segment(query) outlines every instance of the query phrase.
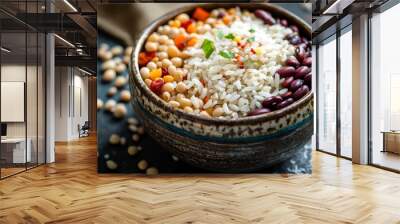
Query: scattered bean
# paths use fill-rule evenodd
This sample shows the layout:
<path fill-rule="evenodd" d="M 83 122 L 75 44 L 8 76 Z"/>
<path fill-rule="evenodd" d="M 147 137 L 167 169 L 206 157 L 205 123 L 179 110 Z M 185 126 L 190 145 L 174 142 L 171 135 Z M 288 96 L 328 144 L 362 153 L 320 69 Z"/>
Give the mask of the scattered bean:
<path fill-rule="evenodd" d="M 118 168 L 118 167 L 117 163 L 112 160 L 107 160 L 106 163 L 107 167 L 112 170 L 114 170 Z"/>
<path fill-rule="evenodd" d="M 289 76 L 291 77 L 286 78 L 281 85 L 283 86 L 281 87 L 288 88 L 289 87 L 291 83 L 294 79 L 293 76 Z"/>
<path fill-rule="evenodd" d="M 269 108 L 274 104 L 276 104 L 282 102 L 283 100 L 281 96 L 273 96 L 266 98 L 263 102 L 262 100 L 262 104 L 264 108 Z"/>
<path fill-rule="evenodd" d="M 120 136 L 117 134 L 112 134 L 109 139 L 109 143 L 115 145 L 120 143 Z"/>
<path fill-rule="evenodd" d="M 136 134 L 133 134 L 132 136 L 132 140 L 136 142 L 138 142 L 140 140 L 140 136 Z"/>
<path fill-rule="evenodd" d="M 138 150 L 136 146 L 129 146 L 127 151 L 130 156 L 133 156 L 137 154 L 139 150 Z"/>
<path fill-rule="evenodd" d="M 114 110 L 113 113 L 114 111 L 114 116 L 117 118 L 122 118 L 127 114 L 127 110 L 125 105 L 121 103 L 120 103 L 116 105 Z"/>
<path fill-rule="evenodd" d="M 102 108 L 103 106 L 103 101 L 101 99 L 97 99 L 97 108 L 98 110 Z"/>
<path fill-rule="evenodd" d="M 302 64 L 306 66 L 311 67 L 312 63 L 312 58 L 310 57 L 305 58 L 302 62 Z"/>
<path fill-rule="evenodd" d="M 131 94 L 129 90 L 123 90 L 122 92 L 121 90 L 120 97 L 121 101 L 128 102 L 129 102 L 131 98 Z"/>
<path fill-rule="evenodd" d="M 299 65 L 300 67 L 300 62 L 298 61 L 296 57 L 292 56 L 290 56 L 286 61 L 286 65 L 289 66 L 291 66 L 297 68 Z"/>
<path fill-rule="evenodd" d="M 117 92 L 118 91 L 116 87 L 114 86 L 113 86 L 109 88 L 107 92 L 107 96 L 111 97 L 115 95 Z"/>
<path fill-rule="evenodd" d="M 113 112 L 114 110 L 115 104 L 116 106 L 116 101 L 112 99 L 109 99 L 106 103 L 105 105 L 105 109 L 108 111 Z"/>
<path fill-rule="evenodd" d="M 120 76 L 116 78 L 114 85 L 118 88 L 120 88 L 124 86 L 124 84 L 125 86 L 127 82 L 127 78 L 123 76 Z"/>
<path fill-rule="evenodd" d="M 287 91 L 287 92 L 281 95 L 281 97 L 284 99 L 286 99 L 293 96 L 292 95 L 293 93 L 291 91 Z"/>
<path fill-rule="evenodd" d="M 116 72 L 112 69 L 109 69 L 105 71 L 102 78 L 103 81 L 108 82 L 112 81 L 116 76 Z"/>
<path fill-rule="evenodd" d="M 145 170 L 148 166 L 148 162 L 146 160 L 143 160 L 139 161 L 137 165 L 140 170 Z"/>
<path fill-rule="evenodd" d="M 158 175 L 158 173 L 159 173 L 157 168 L 153 167 L 150 167 L 146 169 L 146 175 L 152 176 L 153 175 Z"/>

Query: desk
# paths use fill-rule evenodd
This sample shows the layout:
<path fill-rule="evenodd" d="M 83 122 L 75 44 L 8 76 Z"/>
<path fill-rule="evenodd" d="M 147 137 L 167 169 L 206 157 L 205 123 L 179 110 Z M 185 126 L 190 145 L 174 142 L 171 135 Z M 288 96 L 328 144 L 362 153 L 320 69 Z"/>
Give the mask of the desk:
<path fill-rule="evenodd" d="M 390 152 L 398 154 L 400 154 L 400 131 L 385 131 L 380 133 L 383 133 L 383 151 L 381 152 Z"/>
<path fill-rule="evenodd" d="M 31 162 L 31 145 L 32 143 L 30 138 L 28 138 L 25 143 L 25 138 L 4 138 L 6 139 L 1 139 L 2 155 L 3 159 L 5 159 L 7 164 L 8 163 L 20 163 Z M 25 152 L 25 148 L 26 142 L 28 143 Z"/>

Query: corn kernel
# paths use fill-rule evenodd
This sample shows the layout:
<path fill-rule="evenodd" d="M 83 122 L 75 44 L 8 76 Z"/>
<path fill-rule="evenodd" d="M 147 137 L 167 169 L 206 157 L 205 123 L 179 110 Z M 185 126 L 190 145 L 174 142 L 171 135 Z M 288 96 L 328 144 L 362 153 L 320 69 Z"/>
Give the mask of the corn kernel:
<path fill-rule="evenodd" d="M 241 41 L 241 37 L 237 36 L 236 35 L 234 39 L 236 42 L 240 42 Z"/>
<path fill-rule="evenodd" d="M 150 72 L 150 77 L 152 80 L 156 80 L 156 79 L 161 77 L 162 75 L 162 69 L 160 68 L 156 69 L 155 69 Z"/>
<path fill-rule="evenodd" d="M 165 83 L 169 82 L 173 82 L 174 81 L 174 77 L 170 75 L 167 75 L 163 77 Z"/>
<path fill-rule="evenodd" d="M 260 47 L 255 48 L 254 50 L 257 56 L 258 55 L 262 55 L 264 52 L 262 48 Z"/>

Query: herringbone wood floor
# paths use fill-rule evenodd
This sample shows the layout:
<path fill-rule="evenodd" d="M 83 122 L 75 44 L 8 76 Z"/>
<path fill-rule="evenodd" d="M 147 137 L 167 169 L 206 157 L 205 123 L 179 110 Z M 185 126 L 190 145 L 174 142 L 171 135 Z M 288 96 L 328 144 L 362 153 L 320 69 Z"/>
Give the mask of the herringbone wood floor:
<path fill-rule="evenodd" d="M 367 166 L 352 165 L 351 162 L 318 152 L 313 153 L 313 175 L 297 175 L 293 176 L 271 175 L 190 175 L 149 177 L 133 175 L 100 175 L 96 173 L 96 144 L 94 136 L 80 141 L 57 145 L 57 163 L 43 166 L 4 180 L 0 182 L 0 223 L 166 223 L 170 224 L 187 223 L 363 223 L 400 223 L 400 175 Z"/>

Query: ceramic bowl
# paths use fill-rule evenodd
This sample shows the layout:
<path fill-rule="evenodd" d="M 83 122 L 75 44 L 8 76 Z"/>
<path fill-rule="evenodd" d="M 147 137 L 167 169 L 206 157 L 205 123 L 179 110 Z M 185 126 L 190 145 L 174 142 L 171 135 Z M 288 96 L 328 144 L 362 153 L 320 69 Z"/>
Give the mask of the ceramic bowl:
<path fill-rule="evenodd" d="M 138 56 L 141 51 L 148 36 L 161 25 L 183 12 L 191 13 L 196 6 L 188 6 L 176 10 L 157 19 L 146 28 L 138 39 L 132 56 L 131 67 L 132 73 L 130 79 L 131 90 L 134 97 L 132 103 L 137 114 L 142 118 L 147 133 L 166 149 L 182 160 L 194 166 L 213 171 L 228 172 L 239 172 L 252 171 L 273 165 L 288 159 L 297 151 L 301 149 L 310 141 L 313 131 L 313 93 L 309 93 L 286 108 L 262 115 L 240 118 L 236 120 L 231 120 L 212 118 L 206 118 L 174 109 L 156 95 L 146 86 L 139 73 Z M 228 8 L 237 6 L 251 11 L 262 8 L 268 11 L 276 17 L 287 19 L 290 24 L 294 24 L 299 27 L 301 35 L 311 38 L 311 29 L 306 23 L 291 13 L 279 7 L 273 5 L 253 3 L 249 4 L 205 4 L 201 6 L 209 10 L 220 7 Z"/>

